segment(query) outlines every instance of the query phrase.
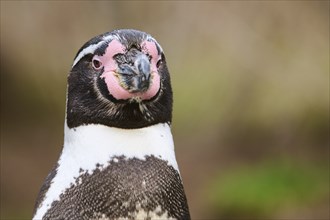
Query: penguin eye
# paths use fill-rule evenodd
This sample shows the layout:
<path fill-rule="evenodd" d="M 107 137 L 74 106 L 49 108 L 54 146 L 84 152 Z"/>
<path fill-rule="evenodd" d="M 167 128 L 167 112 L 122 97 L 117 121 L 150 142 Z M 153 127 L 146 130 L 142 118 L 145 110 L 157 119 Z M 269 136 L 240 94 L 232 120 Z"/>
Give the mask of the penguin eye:
<path fill-rule="evenodd" d="M 156 66 L 158 69 L 163 62 L 162 59 L 159 59 L 156 64 Z"/>
<path fill-rule="evenodd" d="M 99 70 L 102 66 L 102 63 L 98 58 L 94 57 L 93 57 L 92 61 L 92 65 L 95 70 Z"/>

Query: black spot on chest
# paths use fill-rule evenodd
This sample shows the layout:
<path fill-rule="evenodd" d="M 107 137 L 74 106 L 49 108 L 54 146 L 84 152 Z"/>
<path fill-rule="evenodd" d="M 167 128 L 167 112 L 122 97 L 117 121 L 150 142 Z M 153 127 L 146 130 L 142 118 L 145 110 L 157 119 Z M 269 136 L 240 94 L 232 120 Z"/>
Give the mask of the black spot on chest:
<path fill-rule="evenodd" d="M 103 168 L 99 166 L 91 175 L 86 172 L 82 172 L 79 178 L 76 179 L 76 185 L 72 186 L 60 195 L 60 200 L 53 202 L 51 207 L 45 215 L 45 219 L 86 219 L 97 218 L 103 216 L 111 219 L 123 217 L 122 218 L 134 219 L 132 213 L 136 212 L 138 208 L 146 212 L 157 210 L 157 206 L 162 208 L 156 212 L 160 216 L 166 212 L 169 217 L 180 219 L 190 219 L 187 202 L 184 192 L 182 182 L 178 172 L 164 161 L 153 156 L 148 156 L 145 160 L 135 159 L 126 159 L 123 157 L 118 157 L 108 163 L 110 164 Z"/>

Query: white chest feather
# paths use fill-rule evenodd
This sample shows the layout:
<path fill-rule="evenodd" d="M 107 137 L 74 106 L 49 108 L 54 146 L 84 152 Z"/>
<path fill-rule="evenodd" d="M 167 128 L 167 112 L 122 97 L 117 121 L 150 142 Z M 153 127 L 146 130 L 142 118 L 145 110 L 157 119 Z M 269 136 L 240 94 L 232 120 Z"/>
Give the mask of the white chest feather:
<path fill-rule="evenodd" d="M 145 159 L 145 156 L 153 155 L 165 161 L 178 171 L 178 168 L 175 156 L 173 140 L 170 128 L 168 124 L 158 124 L 149 127 L 138 129 L 125 129 L 113 128 L 101 125 L 88 125 L 82 126 L 72 129 L 65 127 L 65 134 L 64 147 L 58 163 L 57 173 L 52 182 L 39 209 L 33 219 L 41 219 L 50 207 L 53 201 L 59 200 L 60 194 L 64 192 L 70 185 L 75 184 L 75 178 L 78 178 L 80 169 L 91 173 L 96 168 L 96 164 L 105 165 L 115 156 L 125 156 L 127 159 L 132 158 Z"/>

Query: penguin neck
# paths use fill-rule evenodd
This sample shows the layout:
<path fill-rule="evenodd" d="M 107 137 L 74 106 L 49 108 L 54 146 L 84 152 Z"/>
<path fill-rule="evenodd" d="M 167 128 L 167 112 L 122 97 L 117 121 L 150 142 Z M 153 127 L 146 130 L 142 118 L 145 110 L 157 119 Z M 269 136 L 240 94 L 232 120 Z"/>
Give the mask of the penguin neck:
<path fill-rule="evenodd" d="M 65 122 L 64 146 L 61 157 L 69 157 L 72 159 L 86 170 L 90 170 L 95 169 L 95 163 L 106 165 L 113 157 L 123 156 L 128 159 L 131 158 L 145 159 L 146 156 L 152 155 L 166 161 L 178 171 L 177 163 L 175 158 L 173 138 L 171 132 L 170 126 L 166 123 L 162 123 L 138 129 L 125 129 L 96 124 L 92 124 L 84 125 L 73 128 L 69 128 Z"/>

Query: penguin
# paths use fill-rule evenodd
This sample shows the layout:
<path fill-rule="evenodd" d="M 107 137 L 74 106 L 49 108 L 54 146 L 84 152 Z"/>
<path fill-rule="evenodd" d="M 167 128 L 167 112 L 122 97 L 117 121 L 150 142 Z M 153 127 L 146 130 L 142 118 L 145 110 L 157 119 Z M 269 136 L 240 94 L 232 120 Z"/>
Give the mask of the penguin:
<path fill-rule="evenodd" d="M 140 220 L 159 219 L 190 219 L 188 204 L 175 155 L 173 139 L 171 131 L 172 109 L 173 97 L 170 76 L 162 46 L 150 35 L 141 31 L 130 29 L 122 29 L 109 32 L 96 36 L 83 45 L 76 55 L 67 79 L 68 83 L 67 92 L 66 114 L 64 130 L 64 144 L 59 159 L 44 181 L 37 198 L 34 209 L 33 220 L 56 219 L 136 219 Z"/>

